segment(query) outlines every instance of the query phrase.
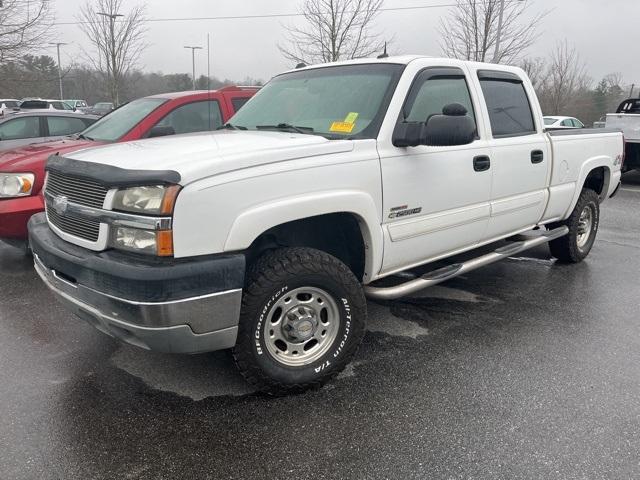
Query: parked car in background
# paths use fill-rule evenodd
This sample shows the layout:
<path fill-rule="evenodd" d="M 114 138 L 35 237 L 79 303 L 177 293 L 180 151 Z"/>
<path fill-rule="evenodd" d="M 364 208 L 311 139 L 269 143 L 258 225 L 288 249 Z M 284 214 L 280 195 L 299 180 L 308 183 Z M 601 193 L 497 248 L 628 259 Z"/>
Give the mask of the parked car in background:
<path fill-rule="evenodd" d="M 581 121 L 573 117 L 559 116 L 545 116 L 543 118 L 545 127 L 547 130 L 554 129 L 563 129 L 584 128 L 585 126 Z"/>
<path fill-rule="evenodd" d="M 13 99 L 0 99 L 0 116 L 4 115 L 6 113 L 4 112 L 9 112 L 14 111 L 14 110 L 19 108 L 20 102 L 19 100 Z"/>
<path fill-rule="evenodd" d="M 23 100 L 20 106 L 20 110 L 45 109 L 51 109 L 60 110 L 73 111 L 73 107 L 65 102 L 60 100 L 34 99 Z"/>
<path fill-rule="evenodd" d="M 602 116 L 598 121 L 594 121 L 593 124 L 593 128 L 605 128 L 606 124 L 606 116 Z"/>
<path fill-rule="evenodd" d="M 63 101 L 66 103 L 76 110 L 79 110 L 88 108 L 88 104 L 85 100 L 71 99 L 67 99 Z"/>
<path fill-rule="evenodd" d="M 114 104 L 109 102 L 99 102 L 93 106 L 85 108 L 84 112 L 88 114 L 103 116 L 114 110 Z"/>
<path fill-rule="evenodd" d="M 138 347 L 172 353 L 196 353 L 232 348 L 236 364 L 247 380 L 257 388 L 277 395 L 317 387 L 336 376 L 352 359 L 364 335 L 367 312 L 366 295 L 379 301 L 399 298 L 542 244 L 549 244 L 552 255 L 563 262 L 578 263 L 588 255 L 597 237 L 600 204 L 618 190 L 623 149 L 622 133 L 582 129 L 546 132 L 535 91 L 525 72 L 518 68 L 427 57 L 407 56 L 379 60 L 367 59 L 301 68 L 275 77 L 225 125 L 225 131 L 126 143 L 52 156 L 47 163 L 46 213 L 35 215 L 28 224 L 37 273 L 70 310 L 101 331 Z M 562 293 L 521 291 L 529 301 L 562 302 Z M 585 282 L 598 277 L 584 268 Z M 450 258 L 467 251 L 466 260 Z M 420 272 L 413 268 L 431 263 Z"/>
<path fill-rule="evenodd" d="M 11 112 L 0 117 L 0 151 L 17 148 L 26 145 L 56 140 L 66 136 L 80 132 L 95 123 L 99 117 L 80 113 L 49 110 L 35 110 L 27 112 Z"/>
<path fill-rule="evenodd" d="M 620 104 L 615 113 L 606 115 L 606 128 L 622 130 L 625 138 L 625 158 L 624 171 L 635 169 L 640 171 L 640 98 L 632 98 L 624 101 Z"/>
<path fill-rule="evenodd" d="M 62 140 L 32 145 L 0 153 L 0 178 L 9 179 L 9 185 L 19 184 L 29 186 L 18 192 L 8 190 L 0 182 L 0 240 L 23 246 L 27 237 L 27 221 L 34 214 L 45 209 L 40 194 L 44 180 L 44 165 L 49 156 L 56 153 L 67 154 L 80 149 L 116 142 L 121 142 L 165 135 L 214 130 L 224 124 L 235 112 L 237 107 L 256 93 L 258 89 L 231 86 L 215 91 L 194 91 L 162 94 L 135 100 L 115 110 L 78 135 Z"/>

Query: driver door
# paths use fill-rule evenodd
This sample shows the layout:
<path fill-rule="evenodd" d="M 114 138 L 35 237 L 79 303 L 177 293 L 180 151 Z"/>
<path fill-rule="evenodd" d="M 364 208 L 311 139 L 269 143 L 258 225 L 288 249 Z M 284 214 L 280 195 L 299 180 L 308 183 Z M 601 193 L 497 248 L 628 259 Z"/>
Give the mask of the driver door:
<path fill-rule="evenodd" d="M 456 251 L 472 248 L 483 239 L 490 215 L 490 200 L 492 177 L 489 146 L 486 139 L 478 136 L 472 144 L 450 147 L 423 146 L 402 148 L 396 147 L 390 142 L 380 145 L 383 186 L 383 227 L 385 243 L 382 274 L 398 271 L 448 255 Z M 477 131 L 484 132 L 478 126 L 480 109 L 470 87 L 471 83 L 462 69 L 455 67 L 437 67 L 423 69 L 417 76 L 406 99 L 398 121 L 426 121 L 431 115 L 441 114 L 444 106 L 453 103 L 463 104 L 476 124 Z"/>

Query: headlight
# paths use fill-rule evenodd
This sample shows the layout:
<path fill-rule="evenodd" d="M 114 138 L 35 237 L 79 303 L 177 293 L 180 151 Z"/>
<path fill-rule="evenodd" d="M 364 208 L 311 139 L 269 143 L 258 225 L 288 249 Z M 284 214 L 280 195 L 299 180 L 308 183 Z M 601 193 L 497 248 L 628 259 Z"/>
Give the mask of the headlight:
<path fill-rule="evenodd" d="M 113 231 L 111 240 L 111 244 L 114 248 L 159 256 L 169 256 L 173 255 L 173 232 L 170 230 L 160 231 L 144 230 L 126 227 L 116 227 Z"/>
<path fill-rule="evenodd" d="M 150 215 L 168 215 L 172 214 L 176 198 L 179 191 L 180 187 L 176 185 L 170 186 L 147 186 L 135 187 L 118 190 L 113 201 L 113 210 Z"/>
<path fill-rule="evenodd" d="M 118 190 L 115 195 L 112 206 L 112 210 L 151 216 L 172 216 L 180 186 L 175 185 L 167 186 L 158 185 L 156 186 L 144 186 L 134 187 Z M 112 229 L 110 243 L 113 248 L 160 256 L 173 256 L 173 230 L 151 230 L 122 226 L 117 226 Z"/>
<path fill-rule="evenodd" d="M 32 190 L 35 179 L 35 175 L 28 173 L 21 174 L 11 173 L 0 173 L 0 198 L 8 198 L 28 196 L 31 195 Z"/>

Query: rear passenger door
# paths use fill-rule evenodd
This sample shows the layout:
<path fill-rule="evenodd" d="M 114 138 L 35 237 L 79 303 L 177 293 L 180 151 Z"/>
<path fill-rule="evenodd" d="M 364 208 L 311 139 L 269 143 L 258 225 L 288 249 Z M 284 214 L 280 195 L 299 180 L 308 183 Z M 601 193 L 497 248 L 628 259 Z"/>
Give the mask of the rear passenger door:
<path fill-rule="evenodd" d="M 477 73 L 490 122 L 491 167 L 493 172 L 491 194 L 491 214 L 486 234 L 486 241 L 530 228 L 536 225 L 543 215 L 548 197 L 547 185 L 549 172 L 550 148 L 543 126 L 536 119 L 541 116 L 532 106 L 538 104 L 531 101 L 529 96 L 534 94 L 516 74 L 499 71 L 479 70 Z"/>

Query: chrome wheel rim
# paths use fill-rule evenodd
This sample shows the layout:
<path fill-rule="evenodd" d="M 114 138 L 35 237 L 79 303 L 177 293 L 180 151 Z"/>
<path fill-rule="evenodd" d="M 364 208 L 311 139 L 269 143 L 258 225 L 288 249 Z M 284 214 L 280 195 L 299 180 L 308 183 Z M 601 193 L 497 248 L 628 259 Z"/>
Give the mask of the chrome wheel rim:
<path fill-rule="evenodd" d="M 313 287 L 301 287 L 285 294 L 270 308 L 264 327 L 263 334 L 267 350 L 276 361 L 287 366 L 301 366 L 311 364 L 324 355 L 334 342 L 338 333 L 340 322 L 340 316 L 337 304 L 330 294 L 321 289 Z"/>
<path fill-rule="evenodd" d="M 577 232 L 577 244 L 578 248 L 582 250 L 587 244 L 591 235 L 593 224 L 593 209 L 588 204 L 582 211 L 579 218 Z"/>

